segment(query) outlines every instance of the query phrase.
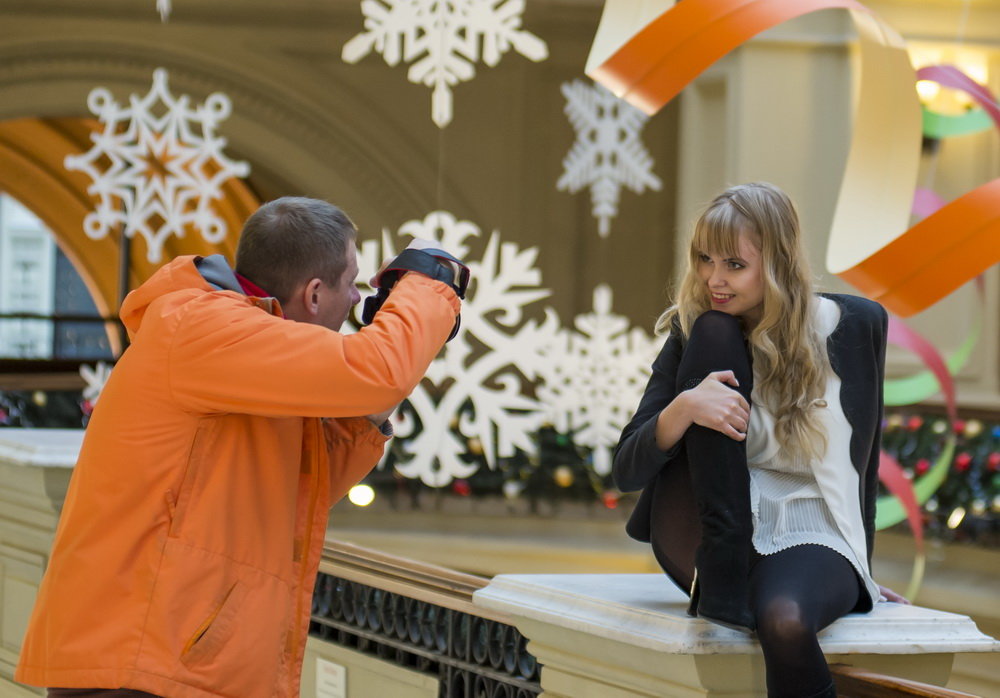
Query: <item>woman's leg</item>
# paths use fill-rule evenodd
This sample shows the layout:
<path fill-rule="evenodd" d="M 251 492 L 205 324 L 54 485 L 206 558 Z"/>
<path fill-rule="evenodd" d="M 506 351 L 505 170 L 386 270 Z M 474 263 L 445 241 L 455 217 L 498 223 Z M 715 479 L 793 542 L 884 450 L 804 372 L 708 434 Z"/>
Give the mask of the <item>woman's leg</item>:
<path fill-rule="evenodd" d="M 857 603 L 861 589 L 858 577 L 853 567 L 843 556 L 831 549 L 820 545 L 799 545 L 768 556 L 758 556 L 750 574 L 751 600 L 757 626 L 757 634 L 765 659 L 768 694 L 771 698 L 797 697 L 833 698 L 836 694 L 831 676 L 816 636 L 818 632 L 853 609 Z"/>
<path fill-rule="evenodd" d="M 713 429 L 693 424 L 683 436 L 702 530 L 702 539 L 695 556 L 698 590 L 698 597 L 693 604 L 698 615 L 729 625 L 753 629 L 753 618 L 749 608 L 748 580 L 752 530 L 745 442 L 735 440 Z M 749 354 L 738 319 L 722 312 L 708 310 L 695 321 L 678 367 L 677 382 L 679 390 L 691 388 L 713 371 L 732 370 L 739 384 L 738 390 L 749 403 L 752 386 L 752 372 Z"/>

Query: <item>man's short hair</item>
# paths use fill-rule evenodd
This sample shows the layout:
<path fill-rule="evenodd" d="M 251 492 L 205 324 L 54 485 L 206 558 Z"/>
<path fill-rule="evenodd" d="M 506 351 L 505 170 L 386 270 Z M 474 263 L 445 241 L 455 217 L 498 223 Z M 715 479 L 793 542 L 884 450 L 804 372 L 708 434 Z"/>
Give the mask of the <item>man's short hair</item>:
<path fill-rule="evenodd" d="M 282 303 L 287 303 L 299 286 L 313 278 L 318 278 L 329 284 L 337 283 L 346 269 L 347 244 L 353 243 L 357 230 L 350 218 L 339 208 L 325 201 L 301 197 L 282 197 L 262 205 L 245 223 L 236 249 L 236 271 L 275 297 Z"/>

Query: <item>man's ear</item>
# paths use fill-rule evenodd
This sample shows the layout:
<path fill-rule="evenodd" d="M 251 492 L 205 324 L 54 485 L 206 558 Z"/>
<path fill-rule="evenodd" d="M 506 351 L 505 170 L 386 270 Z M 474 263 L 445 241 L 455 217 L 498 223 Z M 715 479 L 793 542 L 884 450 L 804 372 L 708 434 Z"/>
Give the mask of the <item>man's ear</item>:
<path fill-rule="evenodd" d="M 320 286 L 322 282 L 319 278 L 314 278 L 297 287 L 291 295 L 287 303 L 282 303 L 282 308 L 285 318 L 300 322 L 313 322 L 318 315 L 320 302 Z"/>
<path fill-rule="evenodd" d="M 319 313 L 320 299 L 320 289 L 323 282 L 317 278 L 313 278 L 306 283 L 302 291 L 302 297 L 303 305 L 308 314 L 315 315 Z"/>

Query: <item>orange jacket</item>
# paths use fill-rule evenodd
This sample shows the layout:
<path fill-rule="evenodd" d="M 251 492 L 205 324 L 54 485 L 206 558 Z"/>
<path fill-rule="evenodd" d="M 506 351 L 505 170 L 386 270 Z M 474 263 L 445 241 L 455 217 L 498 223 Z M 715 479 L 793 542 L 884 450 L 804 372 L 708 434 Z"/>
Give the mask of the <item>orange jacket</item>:
<path fill-rule="evenodd" d="M 134 338 L 110 377 L 88 427 L 56 534 L 53 551 L 26 634 L 15 678 L 23 683 L 51 687 L 127 687 L 173 698 L 297 698 L 312 595 L 330 506 L 377 463 L 387 437 L 364 416 L 388 410 L 411 392 L 448 336 L 459 308 L 457 296 L 448 286 L 411 272 L 398 283 L 372 325 L 351 336 L 280 318 L 274 302 L 211 287 L 190 256 L 168 263 L 126 299 L 120 315 Z"/>

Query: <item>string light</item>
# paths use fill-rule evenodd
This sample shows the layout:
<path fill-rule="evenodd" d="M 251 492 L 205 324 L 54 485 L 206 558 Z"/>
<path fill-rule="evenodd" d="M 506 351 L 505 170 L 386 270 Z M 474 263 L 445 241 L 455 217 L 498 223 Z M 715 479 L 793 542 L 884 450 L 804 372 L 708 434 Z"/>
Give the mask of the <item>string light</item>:
<path fill-rule="evenodd" d="M 349 501 L 357 506 L 362 507 L 368 506 L 373 502 L 375 495 L 373 488 L 367 485 L 361 484 L 351 488 L 348 494 Z"/>

